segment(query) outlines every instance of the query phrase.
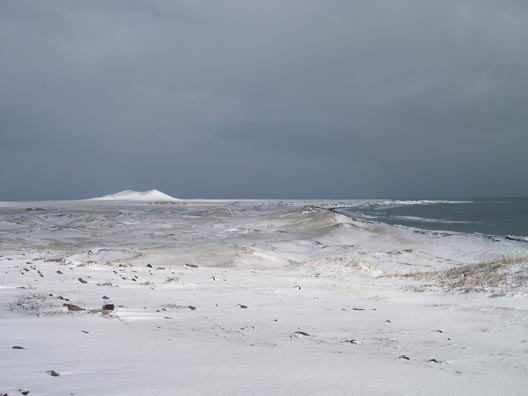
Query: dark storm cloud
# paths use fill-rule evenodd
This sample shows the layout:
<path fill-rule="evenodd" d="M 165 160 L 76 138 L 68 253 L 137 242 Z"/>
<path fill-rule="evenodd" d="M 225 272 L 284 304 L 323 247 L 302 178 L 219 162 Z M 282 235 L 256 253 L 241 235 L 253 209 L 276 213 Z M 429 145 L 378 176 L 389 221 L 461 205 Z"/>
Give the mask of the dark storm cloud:
<path fill-rule="evenodd" d="M 0 200 L 88 197 L 128 188 L 139 189 L 156 188 L 180 197 L 411 197 L 527 195 L 528 104 L 528 4 L 524 1 L 289 1 L 93 1 L 88 2 L 4 0 L 0 2 Z"/>

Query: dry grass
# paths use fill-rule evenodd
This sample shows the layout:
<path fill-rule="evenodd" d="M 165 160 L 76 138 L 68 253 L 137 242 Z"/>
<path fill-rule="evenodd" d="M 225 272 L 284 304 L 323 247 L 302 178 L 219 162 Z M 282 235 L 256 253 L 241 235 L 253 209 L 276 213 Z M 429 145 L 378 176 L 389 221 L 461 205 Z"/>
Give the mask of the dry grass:
<path fill-rule="evenodd" d="M 492 262 L 469 264 L 463 266 L 440 271 L 424 272 L 402 275 L 401 278 L 410 278 L 420 280 L 431 280 L 444 287 L 451 289 L 455 289 L 467 292 L 473 291 L 496 292 L 502 294 L 506 291 L 515 291 L 521 289 L 528 289 L 528 260 L 525 256 L 521 258 L 506 258 Z"/>
<path fill-rule="evenodd" d="M 171 276 L 173 277 L 167 277 L 165 283 L 182 283 L 181 279 L 180 278 L 176 276 Z"/>

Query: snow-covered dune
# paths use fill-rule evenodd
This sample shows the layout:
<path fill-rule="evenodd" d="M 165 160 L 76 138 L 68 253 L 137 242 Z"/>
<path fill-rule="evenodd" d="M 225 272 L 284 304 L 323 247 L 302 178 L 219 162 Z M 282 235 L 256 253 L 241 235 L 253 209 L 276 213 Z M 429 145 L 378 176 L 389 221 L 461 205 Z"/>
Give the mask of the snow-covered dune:
<path fill-rule="evenodd" d="M 157 190 L 154 189 L 146 191 L 140 191 L 126 190 L 116 193 L 90 199 L 89 200 L 93 201 L 95 200 L 102 201 L 111 200 L 142 201 L 150 202 L 151 201 L 178 201 L 178 199 Z"/>

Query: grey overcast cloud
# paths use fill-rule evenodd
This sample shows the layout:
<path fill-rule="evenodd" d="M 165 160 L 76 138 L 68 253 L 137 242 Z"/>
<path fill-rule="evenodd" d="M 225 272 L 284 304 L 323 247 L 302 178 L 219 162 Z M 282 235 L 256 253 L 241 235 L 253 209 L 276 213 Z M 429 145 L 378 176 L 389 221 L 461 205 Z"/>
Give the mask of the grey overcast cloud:
<path fill-rule="evenodd" d="M 158 189 L 176 197 L 231 198 L 411 198 L 528 196 L 528 1 L 481 0 L 259 1 L 191 1 L 131 0 L 49 1 L 0 0 L 0 200 L 75 199 L 107 194 L 126 189 Z"/>

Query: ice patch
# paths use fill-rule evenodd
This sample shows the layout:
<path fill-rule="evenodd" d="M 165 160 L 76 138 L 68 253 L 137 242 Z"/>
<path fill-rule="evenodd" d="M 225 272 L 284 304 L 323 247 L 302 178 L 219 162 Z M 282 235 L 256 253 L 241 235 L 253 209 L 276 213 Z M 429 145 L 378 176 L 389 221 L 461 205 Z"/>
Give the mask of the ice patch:
<path fill-rule="evenodd" d="M 520 236 L 508 235 L 506 238 L 506 239 L 519 242 L 528 242 L 528 237 L 524 236 Z"/>

